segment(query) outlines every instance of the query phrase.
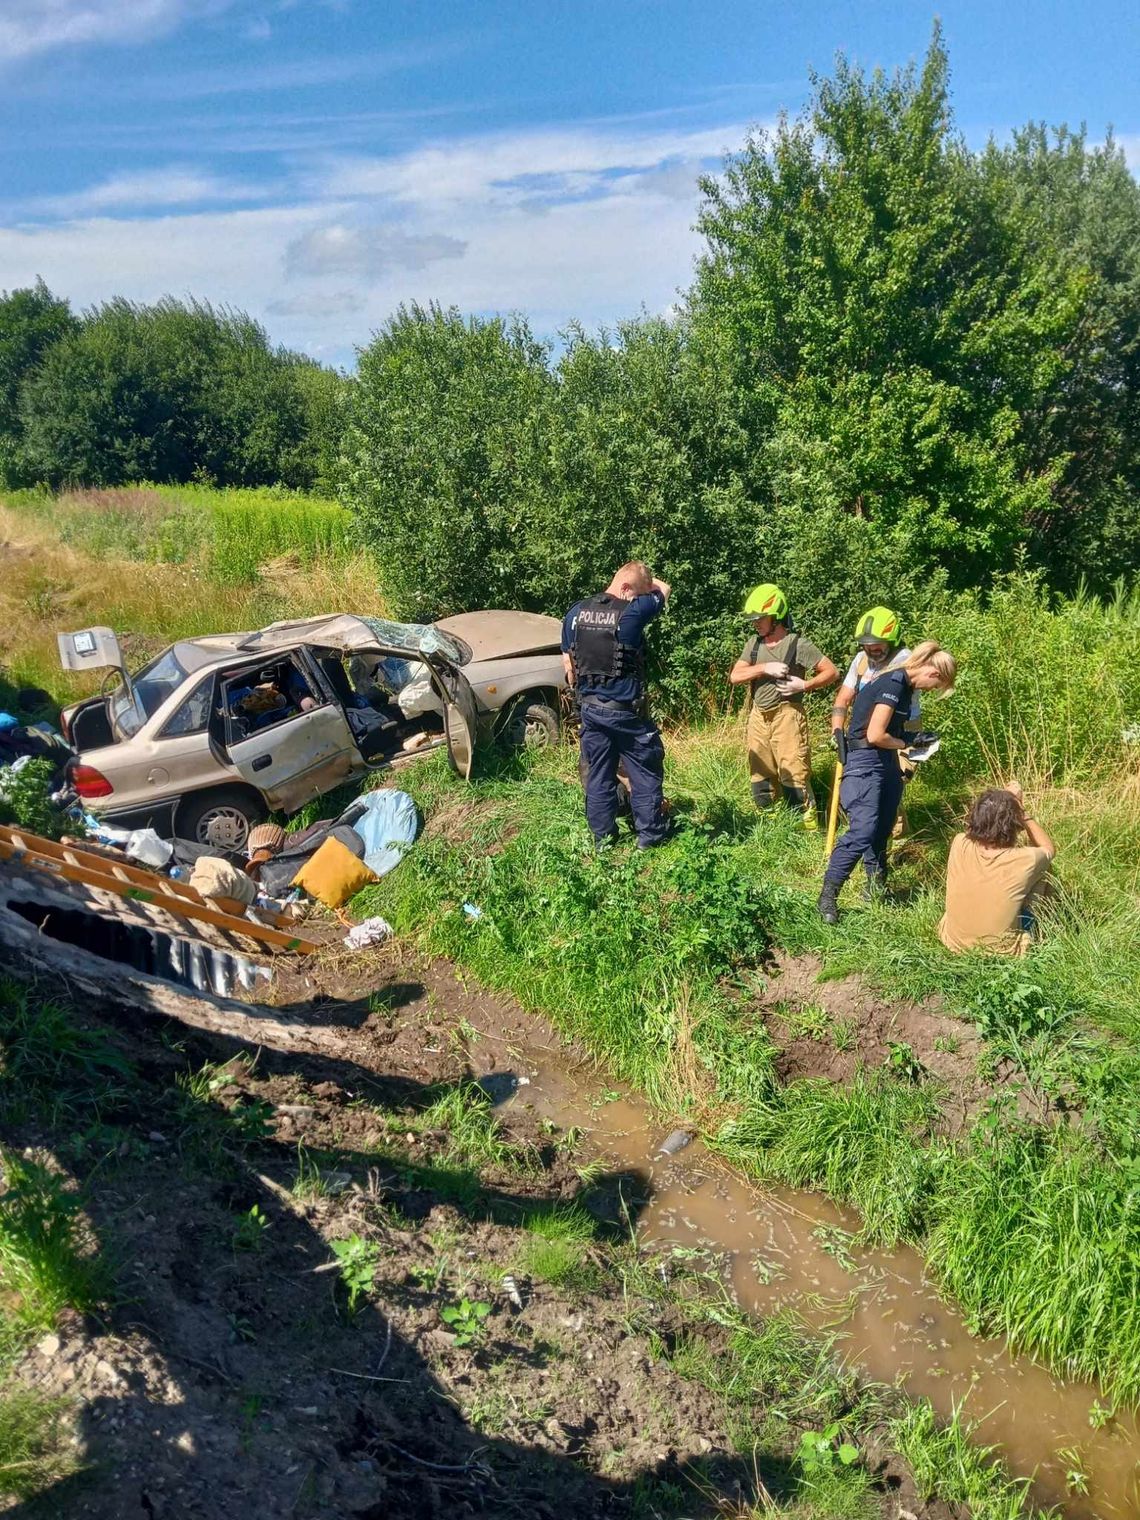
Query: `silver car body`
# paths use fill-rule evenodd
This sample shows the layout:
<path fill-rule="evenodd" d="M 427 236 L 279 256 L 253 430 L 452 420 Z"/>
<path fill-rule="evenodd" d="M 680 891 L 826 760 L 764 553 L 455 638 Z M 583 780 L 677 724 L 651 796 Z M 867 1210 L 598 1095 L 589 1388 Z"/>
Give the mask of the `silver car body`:
<path fill-rule="evenodd" d="M 91 629 L 59 636 L 62 663 L 69 669 L 110 667 L 118 672 L 115 691 L 80 704 L 64 715 L 65 730 L 75 727 L 76 773 L 91 787 L 91 772 L 111 788 L 105 795 L 84 795 L 85 806 L 109 820 L 179 832 L 179 816 L 196 820 L 193 836 L 204 842 L 238 846 L 245 834 L 233 806 L 243 793 L 255 794 L 261 808 L 291 812 L 363 771 L 396 768 L 445 745 L 456 772 L 469 778 L 477 735 L 493 732 L 517 700 L 538 697 L 557 706 L 564 685 L 557 620 L 524 613 L 488 612 L 462 615 L 435 625 L 410 625 L 345 614 L 280 622 L 262 630 L 179 641 L 130 678 L 111 629 Z M 444 733 L 424 725 L 425 740 L 418 749 L 368 758 L 345 702 L 347 687 L 337 688 L 334 657 L 412 661 L 426 673 Z M 270 664 L 295 670 L 314 702 L 253 733 L 236 732 L 224 696 L 238 681 L 253 680 Z M 228 795 L 228 823 L 200 827 L 204 794 Z M 258 815 L 250 797 L 246 824 Z"/>

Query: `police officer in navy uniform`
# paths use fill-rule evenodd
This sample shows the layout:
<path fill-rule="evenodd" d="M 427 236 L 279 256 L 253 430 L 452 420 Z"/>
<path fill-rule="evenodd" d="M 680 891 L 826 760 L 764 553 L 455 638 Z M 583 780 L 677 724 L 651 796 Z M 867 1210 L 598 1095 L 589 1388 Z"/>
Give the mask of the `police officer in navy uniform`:
<path fill-rule="evenodd" d="M 633 561 L 619 568 L 605 592 L 574 604 L 564 619 L 561 648 L 568 682 L 577 690 L 581 711 L 581 747 L 587 763 L 586 818 L 598 845 L 615 840 L 618 805 L 618 764 L 622 761 L 629 779 L 633 820 L 640 849 L 662 844 L 672 830 L 663 809 L 664 745 L 655 723 L 645 714 L 645 668 L 644 629 L 664 609 L 671 587 L 652 576 L 645 563 Z"/>
<path fill-rule="evenodd" d="M 839 754 L 843 768 L 839 800 L 849 819 L 848 828 L 831 852 L 818 905 L 819 914 L 828 925 L 838 923 L 838 893 L 861 859 L 864 861 L 870 887 L 884 886 L 887 871 L 886 850 L 903 794 L 903 777 L 897 754 L 909 746 L 907 727 L 914 693 L 927 691 L 952 692 L 956 675 L 956 660 L 934 640 L 920 643 L 900 666 L 885 670 L 863 686 L 852 702 L 847 733 L 838 735 Z"/>

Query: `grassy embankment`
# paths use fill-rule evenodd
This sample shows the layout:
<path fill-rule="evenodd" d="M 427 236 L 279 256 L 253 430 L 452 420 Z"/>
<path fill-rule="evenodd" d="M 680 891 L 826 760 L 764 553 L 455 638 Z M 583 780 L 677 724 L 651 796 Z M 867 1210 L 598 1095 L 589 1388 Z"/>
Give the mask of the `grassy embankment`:
<path fill-rule="evenodd" d="M 914 784 L 907 803 L 915 835 L 895 876 L 900 902 L 861 908 L 854 887 L 838 930 L 827 930 L 813 910 L 821 872 L 820 837 L 802 836 L 787 817 L 757 821 L 748 804 L 739 728 L 734 722 L 670 736 L 668 787 L 691 824 L 674 844 L 644 857 L 627 845 L 599 858 L 590 852 L 570 755 L 541 755 L 524 774 L 487 779 L 467 793 L 439 766 L 407 778 L 434 830 L 397 873 L 355 905 L 387 914 L 401 929 L 548 1015 L 656 1101 L 696 1122 L 729 1157 L 756 1175 L 825 1191 L 861 1210 L 868 1240 L 914 1242 L 977 1331 L 1004 1336 L 1064 1373 L 1099 1379 L 1113 1400 L 1140 1403 L 1140 901 L 1140 753 L 1126 732 L 1140 714 L 1140 609 L 1135 602 L 1098 610 L 1076 604 L 1047 613 L 1028 586 L 1012 587 L 985 614 L 966 606 L 937 631 L 964 662 L 957 696 L 926 715 L 944 733 L 944 748 Z M 781 1085 L 774 1073 L 775 1051 L 749 990 L 767 946 L 820 955 L 826 976 L 862 971 L 889 999 L 936 996 L 984 1036 L 983 1065 L 992 1074 L 1003 1058 L 1066 1110 L 1052 1126 L 1020 1120 L 1000 1094 L 964 1135 L 948 1138 L 937 1084 L 912 1071 L 865 1070 L 848 1087 L 810 1078 Z M 1058 844 L 1056 895 L 1042 907 L 1043 943 L 1024 963 L 946 954 L 935 939 L 945 849 L 969 790 L 993 778 L 1016 775 Z M 484 916 L 471 924 L 459 906 L 473 900 Z"/>
<path fill-rule="evenodd" d="M 109 625 L 126 638 L 127 657 L 137 664 L 175 638 L 264 626 L 275 619 L 334 610 L 383 611 L 375 564 L 354 542 L 349 516 L 331 501 L 263 490 L 219 491 L 193 487 L 140 487 L 127 490 L 68 492 L 56 497 L 32 491 L 0 495 L 0 617 L 6 630 L 0 661 L 11 684 L 41 686 L 63 703 L 87 692 L 90 680 L 60 671 L 55 633 L 92 624 Z"/>

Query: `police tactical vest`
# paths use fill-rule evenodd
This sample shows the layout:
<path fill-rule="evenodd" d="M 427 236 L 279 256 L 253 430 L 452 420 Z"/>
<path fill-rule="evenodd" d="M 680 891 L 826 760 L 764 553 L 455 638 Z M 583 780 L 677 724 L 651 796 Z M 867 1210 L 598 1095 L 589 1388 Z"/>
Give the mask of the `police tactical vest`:
<path fill-rule="evenodd" d="M 620 643 L 616 634 L 620 619 L 631 603 L 608 593 L 603 593 L 586 600 L 580 606 L 574 628 L 571 652 L 577 680 L 604 683 L 630 676 L 642 679 L 644 674 L 644 650 Z"/>

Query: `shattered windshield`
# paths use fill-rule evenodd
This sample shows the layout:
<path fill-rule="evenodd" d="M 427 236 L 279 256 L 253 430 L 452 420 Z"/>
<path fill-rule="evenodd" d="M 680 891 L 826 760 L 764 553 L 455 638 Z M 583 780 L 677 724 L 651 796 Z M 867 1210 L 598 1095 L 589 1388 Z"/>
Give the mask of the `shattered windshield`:
<path fill-rule="evenodd" d="M 458 666 L 467 662 L 471 652 L 462 642 L 432 625 L 407 624 L 369 617 L 361 617 L 360 621 L 364 623 L 376 637 L 379 644 L 421 655 L 439 654 Z"/>

